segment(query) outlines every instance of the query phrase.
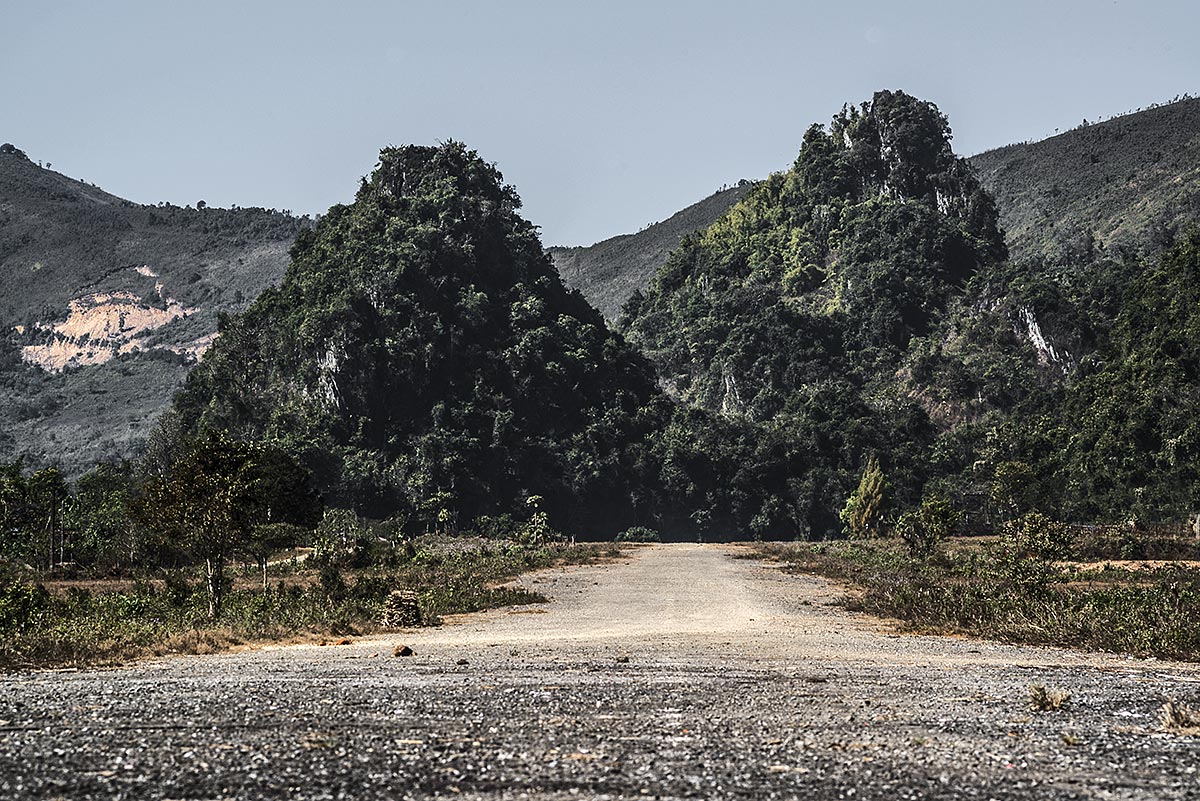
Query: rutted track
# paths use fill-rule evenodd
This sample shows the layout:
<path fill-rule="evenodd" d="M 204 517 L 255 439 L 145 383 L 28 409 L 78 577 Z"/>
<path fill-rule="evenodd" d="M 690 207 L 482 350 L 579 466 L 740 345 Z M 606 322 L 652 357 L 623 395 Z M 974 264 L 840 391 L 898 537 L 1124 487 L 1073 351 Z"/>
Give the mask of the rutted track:
<path fill-rule="evenodd" d="M 898 636 L 837 606 L 838 590 L 820 579 L 789 576 L 753 561 L 731 559 L 727 546 L 672 545 L 638 549 L 631 559 L 609 565 L 542 572 L 524 581 L 552 599 L 549 605 L 468 616 L 443 627 L 335 647 L 296 646 L 214 656 L 172 658 L 115 670 L 7 676 L 0 697 L 0 798 L 363 798 L 453 796 L 472 798 L 681 797 L 790 798 L 1200 798 L 1200 739 L 1168 735 L 1158 728 L 1158 711 L 1166 697 L 1200 699 L 1200 671 L 1194 666 L 946 638 Z M 1027 688 L 1033 681 L 1073 691 L 1072 705 L 1063 712 L 1031 713 L 1026 709 Z M 397 642 L 411 644 L 415 657 L 392 657 Z"/>

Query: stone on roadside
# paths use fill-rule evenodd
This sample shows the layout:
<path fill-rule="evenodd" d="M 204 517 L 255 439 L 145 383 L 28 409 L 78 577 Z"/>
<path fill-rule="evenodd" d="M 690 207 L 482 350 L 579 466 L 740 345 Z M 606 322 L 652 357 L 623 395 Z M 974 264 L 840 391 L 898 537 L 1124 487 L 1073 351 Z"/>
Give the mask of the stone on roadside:
<path fill-rule="evenodd" d="M 397 657 L 407 657 L 412 656 L 416 653 L 412 648 L 405 644 L 400 644 L 395 647 L 392 654 Z"/>

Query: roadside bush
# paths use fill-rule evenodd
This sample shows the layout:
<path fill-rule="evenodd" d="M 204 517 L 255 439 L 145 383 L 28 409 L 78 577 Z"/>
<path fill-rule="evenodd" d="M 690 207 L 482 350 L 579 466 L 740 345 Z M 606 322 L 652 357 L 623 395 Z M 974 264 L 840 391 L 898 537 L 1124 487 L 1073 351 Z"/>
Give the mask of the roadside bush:
<path fill-rule="evenodd" d="M 321 566 L 319 576 L 319 584 L 322 591 L 330 601 L 337 603 L 345 599 L 348 593 L 348 588 L 339 566 L 333 562 L 326 562 Z"/>
<path fill-rule="evenodd" d="M 478 516 L 472 525 L 472 529 L 476 535 L 485 539 L 494 540 L 508 539 L 514 536 L 518 526 L 512 515 L 506 513 L 496 516 L 486 515 Z"/>
<path fill-rule="evenodd" d="M 621 543 L 658 543 L 662 541 L 659 533 L 653 529 L 642 526 L 634 526 L 623 531 L 616 535 L 615 541 Z"/>
<path fill-rule="evenodd" d="M 1174 659 L 1200 660 L 1200 617 L 1194 613 L 1200 606 L 1200 569 L 1177 564 L 1150 571 L 1113 568 L 1090 576 L 1088 581 L 1068 581 L 1069 573 L 1046 559 L 1015 555 L 1003 548 L 954 548 L 935 560 L 916 561 L 885 540 L 805 545 L 774 545 L 762 554 L 786 560 L 791 569 L 848 581 L 862 590 L 848 601 L 849 608 L 904 621 L 916 631 L 955 632 L 1034 644 L 1053 644 Z"/>
<path fill-rule="evenodd" d="M 565 541 L 565 536 L 550 526 L 548 514 L 540 509 L 541 496 L 533 495 L 527 501 L 527 505 L 533 510 L 528 520 L 518 528 L 513 539 L 518 544 L 529 547 L 538 547 L 543 545 Z"/>
<path fill-rule="evenodd" d="M 316 530 L 313 545 L 314 549 L 310 557 L 315 563 L 322 564 L 344 560 L 351 554 L 357 541 L 366 535 L 366 527 L 356 513 L 347 509 L 330 508 L 326 510 Z"/>
<path fill-rule="evenodd" d="M 1069 558 L 1073 550 L 1074 535 L 1070 527 L 1065 524 L 1053 520 L 1039 512 L 1031 512 L 1005 525 L 1001 532 L 1001 546 L 1010 558 L 1021 559 L 1029 558 L 1046 561 L 1059 561 Z"/>
<path fill-rule="evenodd" d="M 939 544 L 953 534 L 958 526 L 961 516 L 944 498 L 932 497 L 924 500 L 918 510 L 904 513 L 897 521 L 896 528 L 897 533 L 905 543 L 911 556 L 915 558 L 926 558 L 936 550 Z"/>
<path fill-rule="evenodd" d="M 14 569 L 0 565 L 0 632 L 19 630 L 25 627 L 39 611 L 48 605 L 49 597 L 44 588 L 24 582 Z"/>
<path fill-rule="evenodd" d="M 1167 527 L 1145 531 L 1137 531 L 1127 525 L 1087 526 L 1076 527 L 1072 551 L 1073 558 L 1085 561 L 1124 560 L 1200 561 L 1200 542 L 1193 533 L 1181 527 Z"/>

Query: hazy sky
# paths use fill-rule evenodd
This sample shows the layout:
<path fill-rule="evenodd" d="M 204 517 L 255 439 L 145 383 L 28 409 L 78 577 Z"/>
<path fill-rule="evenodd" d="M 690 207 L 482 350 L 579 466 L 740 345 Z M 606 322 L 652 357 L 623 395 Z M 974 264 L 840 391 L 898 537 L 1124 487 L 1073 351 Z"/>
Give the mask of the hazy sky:
<path fill-rule="evenodd" d="M 1039 139 L 1081 123 L 1200 90 L 1200 14 L 1194 1 L 865 2 L 657 2 L 483 1 L 367 2 L 33 2 L 2 0 L 0 22 L 6 33 L 0 53 L 0 136 L 55 169 L 135 201 L 276 207 L 311 214 L 348 200 L 384 145 L 459 139 L 496 164 L 525 200 L 525 216 L 542 227 L 545 244 L 585 244 L 643 227 L 742 177 L 757 178 L 790 165 L 808 124 L 827 121 L 844 103 L 866 100 L 879 88 L 902 89 L 938 104 L 954 128 L 956 150 L 967 155 L 1018 140 Z"/>

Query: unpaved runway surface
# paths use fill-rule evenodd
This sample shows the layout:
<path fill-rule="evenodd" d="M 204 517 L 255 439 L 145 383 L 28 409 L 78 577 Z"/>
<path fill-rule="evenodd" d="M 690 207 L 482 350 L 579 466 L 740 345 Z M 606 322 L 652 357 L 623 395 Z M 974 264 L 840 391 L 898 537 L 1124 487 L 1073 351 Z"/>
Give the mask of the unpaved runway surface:
<path fill-rule="evenodd" d="M 820 579 L 783 575 L 768 565 L 730 558 L 736 548 L 676 545 L 640 549 L 626 562 L 545 572 L 524 580 L 553 600 L 547 605 L 489 612 L 441 627 L 335 647 L 301 646 L 215 656 L 166 659 L 117 670 L 0 676 L 0 798 L 206 798 L 602 798 L 1038 798 L 1157 799 L 1200 798 L 1200 739 L 1170 735 L 1159 729 L 1159 710 L 1166 697 L 1200 701 L 1200 673 L 1195 666 L 940 638 L 898 636 L 837 606 L 838 591 Z M 1028 686 L 1035 682 L 1073 692 L 1068 710 L 1036 713 L 1027 710 Z M 392 657 L 398 642 L 411 644 L 415 657 Z"/>

